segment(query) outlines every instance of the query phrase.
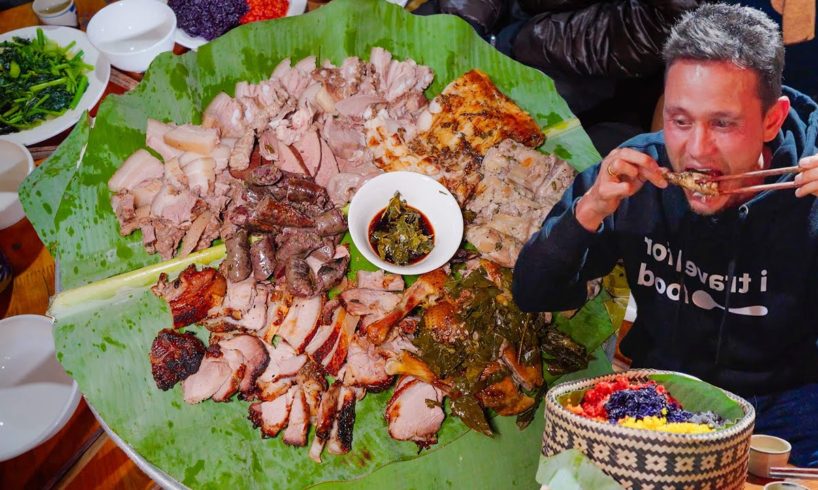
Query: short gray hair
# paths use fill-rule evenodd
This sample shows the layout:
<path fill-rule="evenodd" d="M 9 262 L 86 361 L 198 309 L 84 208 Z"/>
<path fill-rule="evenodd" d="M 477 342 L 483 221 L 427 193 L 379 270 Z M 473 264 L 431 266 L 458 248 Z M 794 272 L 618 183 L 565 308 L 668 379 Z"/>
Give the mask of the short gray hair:
<path fill-rule="evenodd" d="M 782 75 L 784 64 L 784 48 L 778 25 L 764 13 L 756 9 L 744 6 L 717 3 L 704 5 L 693 11 L 686 13 L 674 27 L 664 47 L 663 54 L 667 69 L 677 60 L 718 61 L 729 61 L 740 67 L 753 70 L 758 76 L 758 94 L 762 103 L 762 109 L 766 112 L 781 95 Z"/>

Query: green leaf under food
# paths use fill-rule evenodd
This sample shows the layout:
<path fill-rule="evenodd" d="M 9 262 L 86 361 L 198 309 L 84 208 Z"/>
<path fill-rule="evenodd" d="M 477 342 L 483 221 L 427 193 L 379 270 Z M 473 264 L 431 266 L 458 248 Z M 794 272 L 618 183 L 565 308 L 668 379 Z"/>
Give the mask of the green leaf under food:
<path fill-rule="evenodd" d="M 87 142 L 90 129 L 90 121 L 86 112 L 77 123 L 69 135 L 54 153 L 30 173 L 19 188 L 19 196 L 28 220 L 32 223 L 41 240 L 55 257 L 59 256 L 59 244 L 68 230 L 60 230 L 55 223 L 55 217 L 65 190 L 78 168 L 78 163 Z M 75 245 L 82 246 L 78 240 Z"/>
<path fill-rule="evenodd" d="M 669 393 L 680 402 L 685 410 L 692 412 L 700 412 L 711 411 L 721 416 L 729 425 L 745 416 L 740 404 L 726 395 L 722 389 L 708 383 L 686 375 L 674 374 L 652 374 L 649 378 L 666 387 Z"/>
<path fill-rule="evenodd" d="M 540 456 L 539 465 L 536 478 L 538 482 L 554 490 L 584 490 L 588 489 L 601 490 L 623 490 L 622 486 L 617 483 L 614 479 L 606 474 L 581 452 L 576 449 L 568 449 L 550 457 Z"/>
<path fill-rule="evenodd" d="M 286 57 L 297 60 L 310 55 L 340 63 L 346 56 L 355 55 L 367 58 L 372 47 L 379 46 L 391 51 L 397 59 L 410 57 L 434 69 L 436 79 L 426 93 L 431 97 L 440 92 L 444 86 L 470 69 L 479 68 L 487 73 L 501 90 L 529 112 L 542 126 L 548 137 L 542 148 L 549 152 L 559 147 L 570 153 L 569 162 L 580 171 L 596 162 L 599 156 L 578 121 L 555 90 L 553 82 L 539 71 L 522 65 L 500 54 L 476 35 L 468 24 L 453 16 L 419 17 L 381 0 L 339 0 L 306 15 L 250 24 L 237 28 L 220 38 L 182 56 L 166 53 L 156 58 L 142 82 L 132 91 L 121 96 L 109 95 L 100 106 L 80 170 L 71 179 L 57 215 L 46 223 L 35 223 L 36 229 L 55 228 L 61 236 L 58 248 L 63 286 L 69 288 L 157 262 L 159 258 L 144 251 L 139 230 L 128 237 L 120 237 L 118 224 L 111 208 L 107 181 L 124 159 L 137 149 L 144 147 L 147 118 L 178 123 L 200 122 L 202 110 L 220 90 L 233 94 L 235 83 L 242 80 L 254 82 L 268 77 L 276 65 Z M 37 197 L 29 197 L 28 207 L 39 206 Z"/>

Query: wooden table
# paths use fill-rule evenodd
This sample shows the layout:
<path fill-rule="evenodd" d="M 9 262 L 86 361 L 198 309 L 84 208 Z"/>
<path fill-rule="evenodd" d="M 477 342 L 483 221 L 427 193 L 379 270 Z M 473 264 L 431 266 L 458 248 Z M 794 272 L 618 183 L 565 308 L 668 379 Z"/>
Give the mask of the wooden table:
<path fill-rule="evenodd" d="M 113 442 L 102 429 L 83 400 L 65 427 L 51 439 L 38 447 L 0 465 L 0 489 L 37 488 L 68 488 L 72 489 L 103 488 L 141 489 L 158 488 Z M 54 260 L 39 239 L 30 223 L 25 219 L 10 228 L 0 231 L 0 250 L 10 259 L 14 272 L 13 284 L 0 294 L 0 318 L 21 314 L 45 314 L 49 299 L 54 293 Z M 0 12 L 0 32 L 39 24 L 28 3 Z M 92 15 L 107 4 L 102 0 L 75 0 L 81 27 L 85 26 Z M 120 79 L 108 87 L 107 93 L 120 93 L 128 88 L 128 76 L 119 73 Z M 57 145 L 68 135 L 67 131 L 37 146 Z M 761 489 L 765 481 L 749 477 L 746 489 Z M 810 483 L 809 488 L 818 490 L 818 483 Z M 310 4 L 311 8 L 325 2 L 317 1 Z M 424 0 L 413 0 L 413 5 L 420 5 Z M 184 52 L 183 48 L 176 46 L 175 53 Z"/>

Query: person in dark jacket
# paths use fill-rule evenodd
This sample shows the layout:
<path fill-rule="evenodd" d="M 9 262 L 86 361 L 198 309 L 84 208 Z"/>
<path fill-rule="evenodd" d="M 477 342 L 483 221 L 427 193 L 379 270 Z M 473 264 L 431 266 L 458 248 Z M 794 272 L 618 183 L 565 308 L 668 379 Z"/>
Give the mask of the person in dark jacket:
<path fill-rule="evenodd" d="M 525 311 L 556 311 L 577 308 L 585 301 L 585 281 L 607 274 L 621 258 L 638 311 L 637 319 L 620 347 L 636 366 L 683 371 L 747 398 L 756 408 L 756 432 L 781 436 L 793 443 L 792 462 L 800 466 L 818 466 L 818 203 L 818 159 L 817 152 L 818 106 L 811 98 L 781 85 L 784 51 L 777 25 L 762 12 L 748 7 L 713 3 L 686 15 L 674 28 L 663 52 L 667 63 L 663 131 L 639 136 L 609 153 L 601 162 L 580 174 L 520 253 L 514 270 L 513 291 L 516 302 Z M 697 170 L 717 176 L 785 166 L 801 173 L 767 178 L 766 183 L 795 181 L 796 189 L 708 196 L 668 185 L 663 172 Z M 721 181 L 720 190 L 765 183 L 761 180 Z"/>

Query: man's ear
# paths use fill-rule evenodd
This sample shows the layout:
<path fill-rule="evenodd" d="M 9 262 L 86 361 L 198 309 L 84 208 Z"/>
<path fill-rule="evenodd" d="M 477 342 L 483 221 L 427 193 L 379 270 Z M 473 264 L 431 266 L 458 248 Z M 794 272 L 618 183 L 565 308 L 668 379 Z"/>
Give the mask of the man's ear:
<path fill-rule="evenodd" d="M 790 107 L 790 102 L 787 96 L 780 96 L 777 100 L 768 110 L 764 117 L 764 142 L 768 142 L 774 139 L 787 117 Z"/>

